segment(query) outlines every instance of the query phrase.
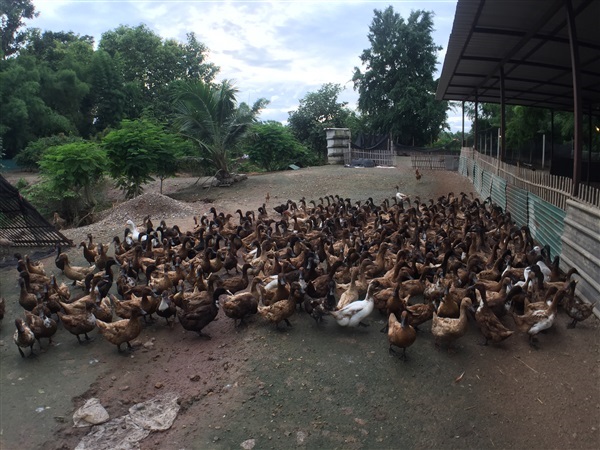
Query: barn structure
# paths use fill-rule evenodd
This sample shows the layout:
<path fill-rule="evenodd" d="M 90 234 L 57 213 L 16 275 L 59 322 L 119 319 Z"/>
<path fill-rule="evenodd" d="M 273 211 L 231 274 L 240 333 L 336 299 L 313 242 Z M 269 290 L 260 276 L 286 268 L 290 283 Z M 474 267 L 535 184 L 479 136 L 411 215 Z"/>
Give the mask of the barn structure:
<path fill-rule="evenodd" d="M 439 100 L 461 101 L 463 105 L 463 144 L 464 140 L 464 104 L 471 101 L 475 106 L 474 135 L 477 136 L 477 107 L 480 102 L 501 104 L 500 136 L 497 157 L 482 154 L 475 141 L 472 148 L 463 148 L 458 171 L 470 179 L 482 197 L 491 197 L 494 202 L 510 212 L 519 225 L 528 225 L 537 241 L 550 246 L 554 254 L 560 255 L 562 269 L 576 267 L 581 275 L 577 295 L 593 303 L 600 297 L 600 191 L 588 177 L 586 185 L 582 182 L 583 165 L 582 150 L 584 141 L 588 142 L 587 174 L 592 171 L 592 131 L 600 116 L 600 2 L 593 0 L 523 0 L 517 1 L 459 0 L 436 95 Z M 574 116 L 574 137 L 571 175 L 567 177 L 535 172 L 506 164 L 506 132 L 505 105 L 519 105 L 546 108 L 550 111 L 572 111 Z M 583 120 L 589 121 L 589 135 L 583 136 Z"/>
<path fill-rule="evenodd" d="M 61 233 L 40 214 L 4 177 L 0 175 L 0 238 L 4 247 L 41 247 L 59 245 L 73 245 L 73 243 Z"/>

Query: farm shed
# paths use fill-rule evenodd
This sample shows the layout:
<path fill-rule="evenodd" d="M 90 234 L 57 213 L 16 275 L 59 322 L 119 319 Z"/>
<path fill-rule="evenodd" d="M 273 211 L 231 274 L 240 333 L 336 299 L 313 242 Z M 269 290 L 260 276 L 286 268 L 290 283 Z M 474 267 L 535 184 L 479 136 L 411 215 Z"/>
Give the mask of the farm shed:
<path fill-rule="evenodd" d="M 57 244 L 64 245 L 73 245 L 71 241 L 64 236 L 37 211 L 26 199 L 22 197 L 18 190 L 8 182 L 5 178 L 0 175 L 0 237 L 4 242 L 12 247 L 52 246 Z"/>
<path fill-rule="evenodd" d="M 600 287 L 598 283 L 600 242 L 600 191 L 593 186 L 581 184 L 583 135 L 582 126 L 584 113 L 591 120 L 600 116 L 600 34 L 598 28 L 600 13 L 600 2 L 589 0 L 567 0 L 503 2 L 458 0 L 453 27 L 436 95 L 439 100 L 462 101 L 464 118 L 464 102 L 474 102 L 476 111 L 479 102 L 499 103 L 501 108 L 500 144 L 497 158 L 479 154 L 475 138 L 474 149 L 463 149 L 459 171 L 472 180 L 477 191 L 484 197 L 491 196 L 494 201 L 530 226 L 535 238 L 550 245 L 553 251 L 561 255 L 561 265 L 565 268 L 576 266 L 582 278 L 577 294 L 593 303 L 600 295 Z M 572 177 L 567 178 L 542 174 L 527 175 L 522 169 L 505 164 L 506 148 L 505 108 L 507 104 L 546 108 L 552 111 L 573 111 L 575 125 Z M 477 111 L 473 125 L 477 136 Z M 579 245 L 575 241 L 585 242 L 585 250 Z"/>

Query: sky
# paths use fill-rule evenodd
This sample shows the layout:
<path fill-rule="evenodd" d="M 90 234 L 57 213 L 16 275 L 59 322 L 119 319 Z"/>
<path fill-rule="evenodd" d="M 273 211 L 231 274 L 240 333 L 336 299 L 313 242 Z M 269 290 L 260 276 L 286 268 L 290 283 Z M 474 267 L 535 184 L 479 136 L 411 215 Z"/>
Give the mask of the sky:
<path fill-rule="evenodd" d="M 103 33 L 124 25 L 133 27 L 144 24 L 164 39 L 175 39 L 185 43 L 187 32 L 194 32 L 198 40 L 209 48 L 208 60 L 221 68 L 217 80 L 232 79 L 239 92 L 237 99 L 251 104 L 259 98 L 267 98 L 271 102 L 261 113 L 260 120 L 276 120 L 285 123 L 289 112 L 297 109 L 300 100 L 309 92 L 315 92 L 325 83 L 339 83 L 344 89 L 338 98 L 354 110 L 358 97 L 351 80 L 355 66 L 364 70 L 359 57 L 362 51 L 369 48 L 368 34 L 375 10 L 383 10 L 390 5 L 405 19 L 412 10 L 422 9 L 434 12 L 434 42 L 444 49 L 438 53 L 438 77 L 442 66 L 454 18 L 457 0 L 387 1 L 312 1 L 306 0 L 240 1 L 161 0 L 32 0 L 39 17 L 26 21 L 25 26 L 38 28 L 44 31 L 72 31 L 77 34 L 93 36 L 97 45 Z M 452 131 L 460 131 L 462 124 L 460 111 L 448 111 L 448 120 Z"/>

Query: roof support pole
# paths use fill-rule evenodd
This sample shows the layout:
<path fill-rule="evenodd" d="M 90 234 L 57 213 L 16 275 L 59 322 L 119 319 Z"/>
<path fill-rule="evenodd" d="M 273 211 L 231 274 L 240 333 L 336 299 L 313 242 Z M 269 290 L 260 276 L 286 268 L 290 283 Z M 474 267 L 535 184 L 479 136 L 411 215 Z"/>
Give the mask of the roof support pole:
<path fill-rule="evenodd" d="M 474 114 L 473 131 L 473 139 L 474 137 L 473 144 L 473 149 L 477 151 L 477 132 L 478 112 L 478 95 L 476 90 L 475 97 L 475 105 L 474 103 L 475 110 Z"/>
<path fill-rule="evenodd" d="M 579 192 L 579 185 L 581 180 L 582 138 L 582 110 L 581 87 L 581 81 L 579 50 L 577 42 L 577 33 L 575 20 L 575 16 L 571 0 L 564 0 L 567 16 L 568 31 L 569 35 L 571 59 L 573 83 L 574 126 L 574 151 L 573 184 L 572 196 L 578 196 Z"/>
<path fill-rule="evenodd" d="M 587 176 L 587 184 L 590 185 L 591 181 L 591 176 L 592 160 L 591 156 L 592 152 L 592 107 L 590 102 L 589 108 L 588 123 L 589 134 L 588 132 L 588 153 Z"/>
<path fill-rule="evenodd" d="M 552 170 L 552 160 L 554 156 L 554 134 L 555 130 L 554 125 L 554 110 L 551 109 L 550 112 L 551 118 L 550 116 L 551 124 L 551 139 L 550 143 L 551 157 L 551 164 L 550 166 Z"/>
<path fill-rule="evenodd" d="M 505 97 L 504 68 L 502 65 L 500 68 L 500 85 L 501 115 L 500 144 L 500 148 L 499 161 L 505 161 L 505 154 L 506 150 L 505 145 L 506 123 L 506 119 L 505 108 L 506 110 Z"/>
<path fill-rule="evenodd" d="M 461 147 L 466 147 L 465 137 L 464 133 L 465 123 L 465 102 L 463 99 L 462 104 L 462 130 Z"/>

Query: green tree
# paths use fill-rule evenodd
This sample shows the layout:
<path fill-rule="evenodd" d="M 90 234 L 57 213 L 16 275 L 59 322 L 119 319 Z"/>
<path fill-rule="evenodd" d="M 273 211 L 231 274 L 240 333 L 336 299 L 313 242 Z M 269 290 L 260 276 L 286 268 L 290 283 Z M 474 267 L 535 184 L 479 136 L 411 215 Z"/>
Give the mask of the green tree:
<path fill-rule="evenodd" d="M 237 90 L 230 81 L 225 80 L 217 85 L 208 84 L 201 81 L 181 83 L 174 90 L 173 97 L 175 112 L 175 123 L 181 134 L 196 143 L 205 157 L 212 162 L 218 180 L 223 180 L 230 177 L 230 152 L 234 151 L 236 147 L 267 102 L 263 99 L 259 99 L 252 107 L 244 103 L 237 105 L 236 100 Z"/>
<path fill-rule="evenodd" d="M 249 131 L 244 149 L 249 156 L 251 161 L 267 171 L 272 171 L 285 169 L 292 163 L 304 165 L 310 165 L 315 158 L 311 159 L 308 149 L 301 144 L 294 136 L 289 128 L 285 127 L 279 122 L 270 121 L 253 125 Z"/>
<path fill-rule="evenodd" d="M 374 10 L 374 16 L 368 36 L 371 47 L 364 50 L 360 57 L 365 69 L 364 73 L 355 66 L 353 78 L 355 90 L 359 93 L 358 108 L 368 122 L 370 131 L 381 134 L 391 132 L 397 142 L 421 146 L 436 140 L 443 128 L 447 128 L 446 119 L 447 102 L 439 102 L 435 100 L 436 82 L 433 77 L 436 61 L 436 52 L 442 48 L 434 44 L 432 36 L 433 26 L 433 12 L 423 11 L 413 11 L 406 21 L 389 6 L 384 11 Z"/>
<path fill-rule="evenodd" d="M 350 114 L 345 102 L 339 102 L 338 97 L 343 88 L 338 84 L 326 83 L 317 91 L 308 93 L 300 101 L 298 109 L 289 113 L 288 125 L 298 140 L 310 149 L 320 160 L 325 160 L 327 155 L 326 128 L 332 128 L 345 127 Z"/>
<path fill-rule="evenodd" d="M 42 97 L 42 89 L 44 68 L 32 56 L 20 56 L 0 62 L 0 136 L 3 140 L 7 155 L 13 157 L 30 142 L 42 137 L 60 133 L 69 134 L 76 133 L 76 128 L 72 121 L 47 105 Z"/>
<path fill-rule="evenodd" d="M 108 53 L 113 59 L 123 81 L 126 100 L 125 117 L 138 118 L 144 114 L 162 122 L 167 119 L 170 112 L 170 84 L 178 80 L 203 80 L 210 83 L 219 69 L 215 65 L 206 61 L 208 50 L 203 44 L 199 43 L 193 33 L 187 34 L 187 43 L 183 44 L 173 40 L 164 40 L 143 24 L 134 28 L 122 25 L 103 34 L 99 44 L 99 49 Z"/>
<path fill-rule="evenodd" d="M 163 179 L 175 173 L 176 169 L 176 150 L 182 145 L 175 136 L 169 135 L 161 126 L 146 119 L 132 120 L 123 120 L 120 129 L 112 131 L 105 136 L 102 141 L 103 145 L 106 150 L 109 161 L 108 170 L 111 176 L 115 180 L 117 185 L 125 194 L 126 198 L 133 198 L 143 193 L 143 185 L 153 180 L 152 175 L 157 174 Z"/>
<path fill-rule="evenodd" d="M 35 11 L 35 7 L 32 0 L 0 0 L 0 26 L 1 44 L 2 60 L 10 56 L 17 53 L 23 42 L 25 37 L 25 33 L 18 30 L 24 26 L 24 19 L 31 19 L 40 14 Z"/>
<path fill-rule="evenodd" d="M 106 52 L 101 49 L 95 52 L 91 65 L 92 69 L 91 82 L 91 92 L 94 107 L 93 112 L 95 129 L 99 132 L 109 127 L 113 127 L 120 123 L 124 117 L 125 103 L 126 98 L 125 89 L 121 72 L 113 58 Z"/>
<path fill-rule="evenodd" d="M 87 215 L 97 203 L 96 195 L 98 191 L 96 188 L 102 179 L 107 163 L 106 155 L 103 149 L 95 143 L 80 141 L 48 148 L 44 153 L 39 163 L 43 182 L 35 185 L 29 193 L 33 202 L 47 214 L 54 210 L 60 210 L 63 216 L 72 222 L 78 222 L 83 215 Z"/>

